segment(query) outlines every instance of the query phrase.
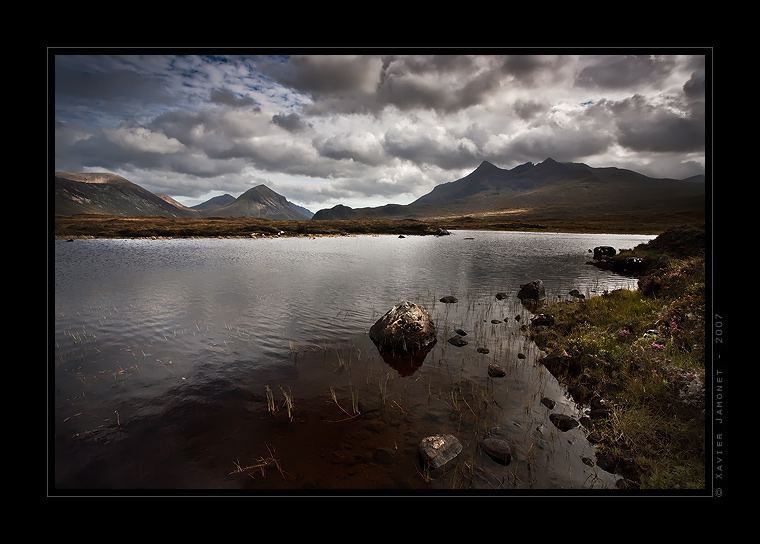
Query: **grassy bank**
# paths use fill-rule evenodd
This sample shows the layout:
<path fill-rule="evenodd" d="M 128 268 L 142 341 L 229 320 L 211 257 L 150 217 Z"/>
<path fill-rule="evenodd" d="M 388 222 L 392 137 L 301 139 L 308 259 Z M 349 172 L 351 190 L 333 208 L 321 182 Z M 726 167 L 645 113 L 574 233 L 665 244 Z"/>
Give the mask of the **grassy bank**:
<path fill-rule="evenodd" d="M 553 326 L 530 326 L 530 337 L 550 355 L 544 361 L 550 371 L 569 388 L 575 399 L 592 408 L 588 425 L 599 439 L 597 459 L 599 464 L 624 475 L 626 486 L 653 489 L 700 489 L 705 487 L 705 381 L 706 350 L 705 321 L 705 226 L 670 229 L 650 242 L 619 254 L 607 265 L 622 268 L 630 256 L 641 260 L 637 291 L 620 290 L 573 302 L 547 303 L 539 311 L 554 316 Z"/>
<path fill-rule="evenodd" d="M 438 228 L 438 224 L 410 219 L 403 220 L 369 219 L 325 221 L 314 221 L 278 220 L 242 217 L 195 219 L 152 217 L 127 217 L 91 214 L 67 216 L 56 215 L 54 219 L 54 235 L 58 238 L 92 237 L 97 238 L 206 237 L 303 236 L 328 236 L 370 234 L 433 235 Z"/>
<path fill-rule="evenodd" d="M 198 237 L 249 237 L 254 234 L 261 236 L 326 236 L 380 234 L 413 235 L 432 235 L 440 228 L 451 230 L 487 230 L 553 232 L 659 234 L 671 226 L 673 218 L 665 222 L 652 219 L 646 221 L 621 219 L 610 220 L 596 219 L 577 221 L 543 217 L 536 220 L 485 216 L 479 217 L 469 216 L 457 218 L 433 218 L 424 220 L 367 218 L 351 220 L 281 220 L 237 217 L 193 218 L 130 217 L 94 214 L 81 214 L 72 216 L 56 215 L 53 222 L 54 236 L 58 238 L 80 238 L 84 237 L 105 238 Z"/>

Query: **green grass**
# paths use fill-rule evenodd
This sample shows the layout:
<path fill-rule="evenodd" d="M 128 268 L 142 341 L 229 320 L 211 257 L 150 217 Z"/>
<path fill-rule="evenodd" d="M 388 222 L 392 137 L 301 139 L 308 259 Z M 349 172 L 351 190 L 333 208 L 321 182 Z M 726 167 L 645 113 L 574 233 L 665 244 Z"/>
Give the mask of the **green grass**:
<path fill-rule="evenodd" d="M 594 430 L 602 436 L 597 455 L 607 456 L 628 468 L 624 471 L 629 486 L 654 489 L 703 489 L 705 485 L 705 282 L 704 231 L 697 228 L 684 228 L 666 232 L 656 239 L 616 257 L 621 260 L 632 255 L 647 259 L 647 270 L 639 277 L 638 290 L 619 290 L 580 301 L 545 304 L 540 311 L 554 315 L 555 323 L 552 327 L 531 327 L 529 336 L 548 353 L 565 349 L 572 363 L 550 369 L 567 386 L 582 386 L 604 401 L 610 411 L 607 419 L 593 420 Z"/>

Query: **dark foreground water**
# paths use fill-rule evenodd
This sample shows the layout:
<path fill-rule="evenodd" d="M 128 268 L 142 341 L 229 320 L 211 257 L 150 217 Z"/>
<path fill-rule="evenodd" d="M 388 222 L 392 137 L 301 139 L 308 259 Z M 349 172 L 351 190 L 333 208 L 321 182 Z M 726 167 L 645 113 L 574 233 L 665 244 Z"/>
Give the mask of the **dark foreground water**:
<path fill-rule="evenodd" d="M 50 494 L 191 493 L 371 493 L 448 492 L 505 493 L 511 490 L 612 489 L 618 477 L 594 466 L 594 449 L 583 426 L 563 433 L 549 421 L 552 412 L 581 417 L 583 411 L 537 360 L 541 354 L 518 329 L 532 317 L 515 296 L 521 284 L 541 278 L 550 298 L 566 298 L 572 288 L 591 296 L 616 288 L 635 288 L 635 281 L 589 265 L 591 248 L 604 244 L 623 250 L 649 240 L 652 236 L 458 231 L 446 237 L 359 236 L 334 238 L 113 240 L 56 241 L 54 248 L 54 308 L 50 317 L 49 398 Z M 423 305 L 432 315 L 438 329 L 438 342 L 421 362 L 384 361 L 367 335 L 372 324 L 403 299 Z M 444 467 L 431 471 L 422 467 L 416 449 L 423 437 L 451 433 L 464 445 L 460 455 Z M 489 435 L 509 442 L 513 458 L 507 466 L 494 462 L 478 446 Z M 458 348 L 446 342 L 458 328 L 467 332 L 468 345 Z M 504 378 L 488 378 L 487 365 L 496 362 L 508 371 Z M 557 402 L 551 411 L 540 402 L 545 396 Z M 440 297 L 456 295 L 458 303 L 443 304 Z"/>

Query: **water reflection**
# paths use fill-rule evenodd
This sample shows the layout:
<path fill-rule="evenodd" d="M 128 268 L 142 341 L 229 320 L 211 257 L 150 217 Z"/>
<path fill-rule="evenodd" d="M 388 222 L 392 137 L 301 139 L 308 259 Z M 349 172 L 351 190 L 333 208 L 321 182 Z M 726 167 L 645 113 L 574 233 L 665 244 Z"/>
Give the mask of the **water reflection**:
<path fill-rule="evenodd" d="M 444 237 L 360 237 L 260 240 L 81 240 L 55 243 L 54 313 L 49 368 L 54 409 L 55 485 L 61 488 L 189 488 L 308 487 L 437 488 L 450 482 L 421 480 L 410 467 L 420 435 L 462 430 L 462 418 L 480 414 L 486 398 L 488 413 L 468 425 L 479 433 L 497 426 L 514 447 L 511 471 L 472 485 L 489 485 L 585 487 L 591 469 L 575 459 L 588 448 L 580 430 L 571 430 L 573 443 L 546 430 L 547 411 L 533 400 L 550 391 L 565 412 L 576 409 L 562 402 L 562 389 L 533 364 L 537 357 L 521 336 L 515 315 L 530 316 L 515 297 L 520 284 L 542 279 L 549 299 L 577 289 L 588 296 L 610 289 L 635 286 L 635 281 L 586 265 L 588 249 L 602 244 L 625 249 L 652 238 L 645 236 L 575 235 L 471 232 Z M 368 337 L 369 327 L 399 300 L 414 300 L 431 312 L 442 340 L 425 352 L 405 357 L 382 357 Z M 229 475 L 231 464 L 274 445 L 279 461 L 296 476 L 286 482 Z M 297 417 L 294 423 L 267 412 L 266 384 L 275 392 L 292 391 Z M 331 388 L 346 411 L 356 401 L 362 416 L 338 428 Z M 546 449 L 539 474 L 523 474 L 533 441 Z M 504 381 L 489 381 L 484 369 L 495 359 L 509 370 Z M 458 348 L 444 341 L 460 326 L 469 332 L 470 345 Z M 394 464 L 376 464 L 374 453 L 378 448 L 396 453 Z M 477 440 L 465 440 L 466 454 L 476 456 Z M 457 305 L 437 302 L 443 295 L 457 295 Z M 553 448 L 568 449 L 568 454 L 549 455 Z M 517 351 L 528 354 L 529 359 L 517 360 Z M 611 482 L 599 476 L 600 486 Z M 489 347 L 487 356 L 476 350 Z"/>
<path fill-rule="evenodd" d="M 378 352 L 386 364 L 392 368 L 402 377 L 407 377 L 413 375 L 423 364 L 426 358 L 435 345 L 430 344 L 421 350 L 403 353 L 398 353 L 390 351 L 382 351 L 378 349 Z"/>

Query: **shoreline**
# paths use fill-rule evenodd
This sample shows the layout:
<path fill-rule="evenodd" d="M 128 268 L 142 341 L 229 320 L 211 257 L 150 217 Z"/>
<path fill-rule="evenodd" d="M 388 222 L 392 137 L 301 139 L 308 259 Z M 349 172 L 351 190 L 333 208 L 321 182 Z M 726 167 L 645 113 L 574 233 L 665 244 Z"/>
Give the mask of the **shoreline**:
<path fill-rule="evenodd" d="M 225 218 L 217 217 L 205 219 L 189 218 L 139 217 L 88 214 L 71 216 L 55 215 L 53 225 L 53 239 L 112 238 L 139 238 L 148 239 L 171 238 L 251 238 L 345 236 L 352 235 L 438 235 L 441 231 L 460 230 L 576 233 L 587 234 L 619 234 L 658 235 L 670 228 L 670 223 L 648 222 L 626 223 L 623 227 L 621 221 L 591 221 L 577 222 L 565 220 L 533 221 L 518 220 L 509 222 L 489 219 L 476 219 L 469 217 L 449 219 L 382 219 L 374 218 L 331 220 L 286 220 L 255 218 Z"/>

